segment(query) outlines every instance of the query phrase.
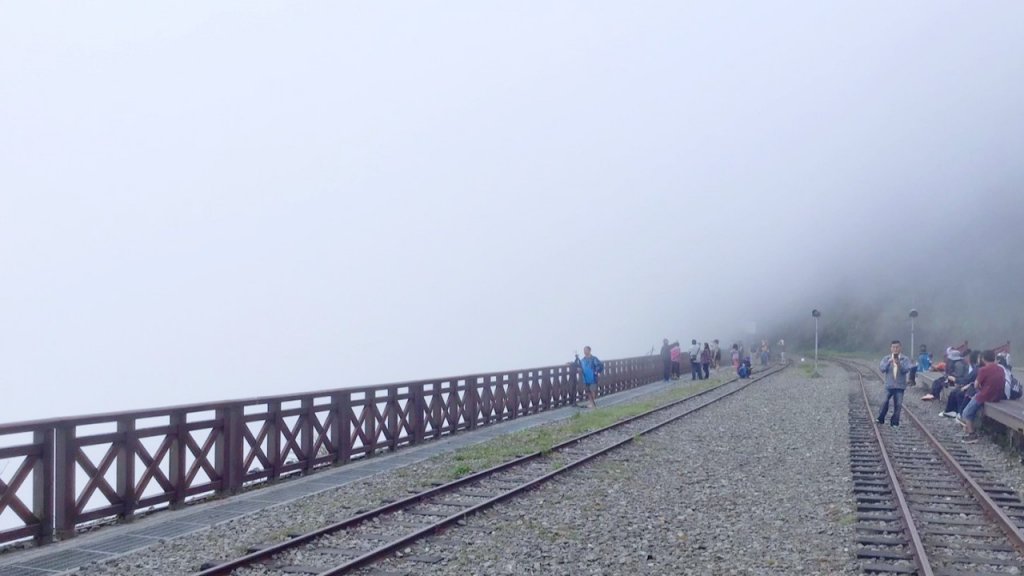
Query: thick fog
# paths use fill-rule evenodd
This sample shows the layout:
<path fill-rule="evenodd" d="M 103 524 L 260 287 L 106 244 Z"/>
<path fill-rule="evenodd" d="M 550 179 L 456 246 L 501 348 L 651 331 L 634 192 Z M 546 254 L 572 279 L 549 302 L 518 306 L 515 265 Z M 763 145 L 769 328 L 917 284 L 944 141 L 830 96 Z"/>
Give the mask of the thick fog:
<path fill-rule="evenodd" d="M 646 354 L 662 338 L 711 340 L 783 335 L 806 344 L 814 306 L 833 331 L 845 305 L 854 321 L 876 324 L 862 348 L 903 335 L 905 310 L 920 308 L 919 331 L 937 348 L 953 337 L 998 343 L 1021 335 L 1024 152 L 1024 4 L 941 2 L 523 2 L 127 2 L 57 3 L 10 0 L 0 3 L 0 422 L 338 387 L 560 363 L 588 343 L 602 359 Z"/>

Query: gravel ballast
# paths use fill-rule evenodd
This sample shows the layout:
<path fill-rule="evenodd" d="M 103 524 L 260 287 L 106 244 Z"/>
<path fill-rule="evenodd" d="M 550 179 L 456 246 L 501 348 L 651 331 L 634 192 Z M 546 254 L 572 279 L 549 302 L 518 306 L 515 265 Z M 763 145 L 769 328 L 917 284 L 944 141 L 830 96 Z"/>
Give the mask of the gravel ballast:
<path fill-rule="evenodd" d="M 839 367 L 823 366 L 824 378 L 808 379 L 803 370 L 792 368 L 644 438 L 621 451 L 520 498 L 469 519 L 464 525 L 410 548 L 405 555 L 445 559 L 428 566 L 391 558 L 373 569 L 412 573 L 428 570 L 435 574 L 859 574 L 853 557 L 852 486 L 849 479 L 847 401 L 850 380 Z"/>

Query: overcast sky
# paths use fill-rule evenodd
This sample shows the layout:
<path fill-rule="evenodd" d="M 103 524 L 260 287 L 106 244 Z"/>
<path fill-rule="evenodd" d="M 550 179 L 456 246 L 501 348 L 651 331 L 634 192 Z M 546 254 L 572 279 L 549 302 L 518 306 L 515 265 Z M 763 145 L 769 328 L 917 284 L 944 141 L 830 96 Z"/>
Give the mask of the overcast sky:
<path fill-rule="evenodd" d="M 967 198 L 1002 214 L 1020 214 L 1024 132 L 1024 2 L 302 2 L 67 2 L 2 0 L 0 12 L 0 422 L 42 417 L 358 385 L 564 362 L 586 343 L 603 359 L 642 354 L 662 338 L 725 338 L 775 311 L 806 308 L 819 291 L 837 289 L 836 268 L 883 280 L 897 260 L 940 259 L 946 205 Z M 966 219 L 955 221 L 959 237 L 999 241 L 1000 231 L 980 232 Z"/>

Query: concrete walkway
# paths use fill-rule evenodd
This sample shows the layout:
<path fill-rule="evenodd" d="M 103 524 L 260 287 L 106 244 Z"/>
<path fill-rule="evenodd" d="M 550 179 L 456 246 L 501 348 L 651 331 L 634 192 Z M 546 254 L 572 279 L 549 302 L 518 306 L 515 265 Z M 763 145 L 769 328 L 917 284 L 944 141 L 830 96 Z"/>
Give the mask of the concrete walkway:
<path fill-rule="evenodd" d="M 183 509 L 160 511 L 144 518 L 98 529 L 63 542 L 0 555 L 0 576 L 52 576 L 75 570 L 86 564 L 110 559 L 142 549 L 165 540 L 181 538 L 224 522 L 242 517 L 314 494 L 348 484 L 382 472 L 388 472 L 514 432 L 570 418 L 581 409 L 570 406 L 481 427 L 471 432 L 462 432 L 417 446 L 401 448 L 394 452 L 319 471 L 309 475 L 287 480 L 229 498 L 187 506 Z M 689 379 L 649 384 L 601 398 L 599 406 L 604 407 L 626 403 L 688 383 Z M 727 369 L 719 372 L 729 374 Z"/>

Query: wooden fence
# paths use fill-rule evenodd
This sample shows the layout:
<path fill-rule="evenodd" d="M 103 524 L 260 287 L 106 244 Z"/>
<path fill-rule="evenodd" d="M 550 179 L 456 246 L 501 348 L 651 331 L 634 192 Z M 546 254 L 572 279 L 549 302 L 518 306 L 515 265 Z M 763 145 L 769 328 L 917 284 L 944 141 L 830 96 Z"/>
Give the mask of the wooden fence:
<path fill-rule="evenodd" d="M 233 494 L 245 486 L 339 464 L 458 432 L 575 403 L 584 397 L 574 366 L 554 366 L 354 388 L 0 425 L 0 461 L 14 471 L 0 482 L 0 543 L 32 538 L 42 542 L 72 537 L 79 525 L 104 518 L 130 517 L 138 510 L 156 506 L 177 506 L 200 495 Z M 606 361 L 598 393 L 604 395 L 653 382 L 661 377 L 661 363 L 657 355 Z"/>

